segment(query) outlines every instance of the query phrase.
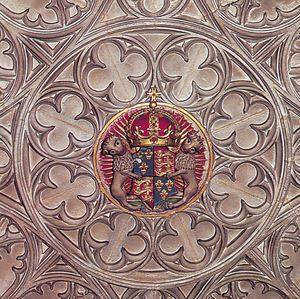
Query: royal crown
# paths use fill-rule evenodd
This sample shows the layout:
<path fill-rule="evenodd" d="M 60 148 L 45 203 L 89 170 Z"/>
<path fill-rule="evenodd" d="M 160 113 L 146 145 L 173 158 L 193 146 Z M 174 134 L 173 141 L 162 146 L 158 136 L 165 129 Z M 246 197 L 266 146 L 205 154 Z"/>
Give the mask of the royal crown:
<path fill-rule="evenodd" d="M 162 107 L 158 107 L 156 99 L 159 95 L 155 87 L 147 94 L 150 98 L 149 107 L 143 108 L 135 113 L 129 118 L 126 130 L 128 140 L 130 147 L 155 146 L 164 146 L 173 147 L 179 144 L 180 131 L 180 127 L 176 121 L 171 113 Z"/>

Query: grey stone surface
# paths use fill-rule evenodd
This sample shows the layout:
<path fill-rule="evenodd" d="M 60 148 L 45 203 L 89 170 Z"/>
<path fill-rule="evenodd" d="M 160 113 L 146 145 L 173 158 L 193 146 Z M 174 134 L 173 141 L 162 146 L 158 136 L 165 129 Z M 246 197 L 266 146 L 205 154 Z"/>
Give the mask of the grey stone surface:
<path fill-rule="evenodd" d="M 0 298 L 28 298 L 183 299 L 207 299 L 234 298 L 263 299 L 300 298 L 300 141 L 300 0 L 123 0 L 0 0 Z M 161 94 L 157 102 L 174 105 L 175 109 L 183 109 L 205 128 L 212 147 L 212 171 L 203 194 L 190 205 L 167 215 L 154 215 L 147 217 L 115 205 L 100 188 L 93 161 L 94 151 L 99 134 L 115 115 L 147 100 L 146 94 L 154 85 Z"/>

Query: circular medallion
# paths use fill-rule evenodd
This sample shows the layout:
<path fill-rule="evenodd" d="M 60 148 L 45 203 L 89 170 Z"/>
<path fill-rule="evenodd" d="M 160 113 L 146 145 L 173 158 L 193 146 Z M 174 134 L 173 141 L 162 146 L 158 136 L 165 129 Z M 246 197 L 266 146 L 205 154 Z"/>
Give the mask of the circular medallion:
<path fill-rule="evenodd" d="M 182 109 L 175 106 L 155 102 L 158 95 L 154 87 L 151 93 L 147 93 L 150 97 L 150 103 L 140 104 L 122 111 L 109 121 L 99 134 L 94 149 L 94 166 L 101 189 L 114 204 L 127 211 L 145 216 L 167 215 L 186 208 L 201 196 L 207 185 L 211 170 L 213 158 L 211 144 L 204 128 L 194 117 Z"/>

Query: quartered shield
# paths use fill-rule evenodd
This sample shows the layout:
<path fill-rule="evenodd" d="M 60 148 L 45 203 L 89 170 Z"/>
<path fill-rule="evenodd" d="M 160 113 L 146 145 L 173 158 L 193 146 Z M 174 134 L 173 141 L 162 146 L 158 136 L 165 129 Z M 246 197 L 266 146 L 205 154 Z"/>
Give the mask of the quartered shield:
<path fill-rule="evenodd" d="M 174 178 L 167 178 L 167 173 L 173 173 L 175 170 L 175 157 L 177 156 L 166 147 L 145 146 L 140 148 L 133 156 L 135 160 L 134 173 L 140 177 L 139 179 L 134 179 L 133 182 L 131 193 L 137 196 L 149 209 L 156 210 L 164 209 L 166 206 L 166 202 L 171 201 L 174 196 L 178 193 L 176 189 Z"/>

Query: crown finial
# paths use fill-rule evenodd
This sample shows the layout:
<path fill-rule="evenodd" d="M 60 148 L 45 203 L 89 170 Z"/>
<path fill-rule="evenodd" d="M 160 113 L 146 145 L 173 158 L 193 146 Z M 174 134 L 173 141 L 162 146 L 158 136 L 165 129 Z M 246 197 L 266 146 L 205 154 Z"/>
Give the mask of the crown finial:
<path fill-rule="evenodd" d="M 158 92 L 155 86 L 153 87 L 152 87 L 150 92 L 147 93 L 147 95 L 150 99 L 150 103 L 149 104 L 150 108 L 155 108 L 157 105 L 156 99 L 162 94 Z"/>

